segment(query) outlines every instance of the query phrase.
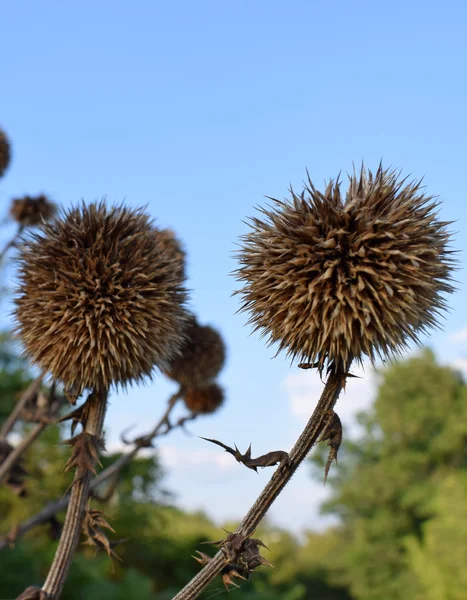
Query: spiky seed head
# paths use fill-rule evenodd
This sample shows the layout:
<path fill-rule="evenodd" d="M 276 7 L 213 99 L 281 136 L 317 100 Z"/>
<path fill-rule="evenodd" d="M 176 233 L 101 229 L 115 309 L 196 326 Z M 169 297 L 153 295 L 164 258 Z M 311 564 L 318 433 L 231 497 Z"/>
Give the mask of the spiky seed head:
<path fill-rule="evenodd" d="M 39 225 L 50 220 L 56 214 L 56 205 L 48 199 L 45 195 L 42 194 L 36 197 L 26 195 L 20 198 L 13 199 L 10 206 L 10 216 L 23 227 L 34 226 Z"/>
<path fill-rule="evenodd" d="M 213 383 L 206 386 L 198 388 L 189 388 L 184 395 L 184 401 L 187 408 L 193 413 L 206 414 L 215 412 L 222 404 L 224 400 L 224 393 L 222 388 L 216 383 Z"/>
<path fill-rule="evenodd" d="M 85 388 L 107 388 L 112 384 L 123 386 L 151 374 L 153 366 L 165 367 L 182 346 L 187 315 L 184 308 L 186 293 L 178 274 L 176 261 L 166 252 L 159 233 L 142 209 L 132 209 L 121 206 L 107 207 L 103 201 L 72 208 L 24 240 L 19 257 L 19 289 L 16 305 L 17 328 L 26 352 L 37 366 L 51 373 L 53 377 L 78 394 Z"/>
<path fill-rule="evenodd" d="M 437 325 L 437 319 L 446 307 L 443 294 L 453 291 L 450 281 L 454 262 L 450 257 L 448 223 L 437 220 L 437 202 L 425 194 L 420 182 L 408 182 L 393 170 L 385 170 L 380 166 L 375 175 L 362 167 L 360 174 L 352 173 L 345 199 L 341 196 L 341 184 L 338 179 L 330 182 L 323 193 L 319 192 L 309 179 L 300 195 L 291 190 L 291 200 L 272 200 L 274 206 L 261 210 L 262 217 L 250 220 L 251 232 L 244 236 L 239 255 L 240 267 L 235 273 L 244 286 L 239 292 L 243 297 L 242 309 L 250 312 L 250 323 L 294 359 L 315 364 L 321 369 L 330 364 L 348 366 L 353 357 L 360 361 L 365 354 L 373 361 L 379 356 L 385 358 L 401 351 L 412 340 L 417 342 L 420 334 Z"/>
<path fill-rule="evenodd" d="M 162 246 L 165 248 L 166 252 L 170 255 L 172 260 L 178 264 L 179 270 L 179 274 L 182 279 L 186 278 L 185 270 L 186 254 L 180 242 L 176 236 L 173 230 L 167 228 L 161 229 L 159 233 Z"/>
<path fill-rule="evenodd" d="M 8 139 L 4 131 L 0 128 L 0 178 L 3 176 L 8 167 L 10 163 L 11 157 L 11 153 L 10 144 Z"/>
<path fill-rule="evenodd" d="M 186 338 L 179 355 L 172 360 L 165 372 L 167 376 L 187 388 L 195 388 L 204 386 L 217 376 L 224 364 L 225 358 L 225 348 L 223 340 L 219 332 L 210 326 L 201 326 L 193 316 L 187 326 L 185 332 Z"/>

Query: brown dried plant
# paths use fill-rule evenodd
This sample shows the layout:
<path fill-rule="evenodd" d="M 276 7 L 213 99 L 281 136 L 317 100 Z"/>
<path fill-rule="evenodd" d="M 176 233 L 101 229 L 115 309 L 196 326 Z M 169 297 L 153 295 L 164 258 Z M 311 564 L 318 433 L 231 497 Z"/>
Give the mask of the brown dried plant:
<path fill-rule="evenodd" d="M 19 291 L 16 303 L 17 331 L 27 354 L 36 365 L 70 390 L 74 401 L 85 389 L 91 390 L 85 403 L 69 415 L 74 427 L 80 422 L 83 431 L 67 442 L 72 448 L 72 454 L 64 470 L 75 469 L 68 511 L 57 551 L 42 591 L 50 598 L 59 598 L 79 539 L 92 477 L 103 445 L 102 433 L 109 387 L 125 385 L 151 375 L 155 366 L 162 368 L 179 352 L 184 340 L 187 315 L 184 306 L 187 296 L 180 267 L 180 257 L 168 251 L 164 238 L 141 209 L 130 209 L 123 206 L 107 207 L 104 202 L 87 205 L 83 204 L 66 212 L 23 240 L 19 260 Z"/>
<path fill-rule="evenodd" d="M 373 361 L 378 357 L 387 358 L 404 349 L 429 328 L 436 326 L 437 317 L 446 306 L 442 294 L 453 291 L 450 281 L 452 262 L 449 257 L 447 223 L 438 221 L 436 214 L 437 203 L 432 196 L 426 196 L 420 182 L 400 181 L 398 172 L 380 167 L 375 174 L 362 168 L 359 176 L 353 174 L 344 200 L 342 193 L 339 179 L 330 182 L 322 194 L 309 179 L 300 195 L 291 190 L 291 201 L 274 200 L 272 209 L 260 209 L 264 217 L 251 219 L 252 231 L 243 238 L 244 244 L 239 256 L 241 267 L 237 272 L 238 279 L 245 284 L 241 291 L 244 301 L 242 309 L 251 312 L 250 322 L 294 359 L 318 365 L 321 370 L 326 363 L 349 365 L 353 357 L 359 360 L 366 355 Z"/>
<path fill-rule="evenodd" d="M 10 144 L 7 136 L 5 132 L 0 128 L 0 179 L 4 175 L 10 163 L 11 157 L 11 153 Z"/>
<path fill-rule="evenodd" d="M 22 197 L 13 199 L 10 206 L 10 215 L 22 228 L 34 226 L 42 224 L 50 220 L 56 214 L 56 205 L 43 194 L 36 197 L 26 195 Z"/>
<path fill-rule="evenodd" d="M 186 339 L 181 349 L 180 354 L 172 359 L 164 373 L 170 378 L 187 388 L 194 388 L 203 387 L 218 375 L 225 362 L 225 346 L 221 335 L 211 326 L 203 326 L 192 316 L 185 330 Z"/>
<path fill-rule="evenodd" d="M 336 457 L 342 435 L 339 417 L 333 410 L 347 379 L 352 360 L 361 361 L 366 355 L 374 362 L 378 356 L 385 359 L 399 353 L 429 329 L 437 326 L 437 319 L 446 307 L 443 295 L 453 291 L 451 273 L 455 265 L 448 247 L 450 236 L 447 223 L 437 219 L 437 201 L 425 194 L 420 182 L 409 182 L 393 170 L 384 170 L 381 165 L 374 174 L 364 168 L 349 177 L 349 186 L 344 199 L 339 179 L 330 182 L 324 192 L 319 192 L 309 178 L 302 192 L 298 195 L 291 189 L 291 199 L 282 201 L 271 198 L 274 207 L 260 210 L 262 216 L 251 219 L 251 231 L 245 236 L 239 254 L 240 267 L 235 274 L 243 286 L 238 292 L 243 298 L 242 310 L 250 312 L 250 323 L 289 357 L 300 360 L 304 368 L 315 367 L 328 374 L 324 390 L 311 417 L 289 455 L 280 465 L 233 535 L 239 547 L 246 542 L 313 446 L 320 441 L 328 441 L 331 450 L 325 474 Z M 202 555 L 203 570 L 175 596 L 173 600 L 190 600 L 197 597 L 215 576 L 229 568 L 230 559 L 221 550 L 212 558 Z M 235 455 L 233 450 L 216 440 L 211 440 Z"/>
<path fill-rule="evenodd" d="M 207 414 L 215 412 L 222 404 L 224 400 L 224 392 L 221 386 L 215 383 L 213 383 L 206 386 L 195 388 L 191 388 L 187 389 L 183 398 L 186 406 L 192 413 Z"/>
<path fill-rule="evenodd" d="M 16 312 L 18 331 L 28 356 L 39 366 L 78 395 L 86 388 L 108 388 L 111 384 L 124 385 L 150 375 L 155 365 L 163 367 L 179 352 L 184 339 L 185 312 L 183 305 L 186 295 L 179 267 L 179 258 L 167 252 L 164 239 L 142 210 L 133 210 L 120 206 L 109 209 L 101 202 L 71 209 L 25 240 L 19 258 L 19 274 L 20 284 Z"/>
<path fill-rule="evenodd" d="M 161 245 L 173 261 L 178 271 L 178 275 L 181 279 L 185 279 L 186 275 L 185 269 L 186 263 L 186 254 L 174 231 L 168 228 L 159 229 L 159 237 Z"/>

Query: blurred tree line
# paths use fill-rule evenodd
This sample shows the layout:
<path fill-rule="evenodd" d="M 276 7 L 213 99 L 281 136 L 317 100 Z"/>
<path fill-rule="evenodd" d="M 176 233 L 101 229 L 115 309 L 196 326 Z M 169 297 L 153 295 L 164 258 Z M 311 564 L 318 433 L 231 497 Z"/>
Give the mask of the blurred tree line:
<path fill-rule="evenodd" d="M 409 600 L 460 600 L 467 597 L 467 388 L 459 373 L 438 364 L 430 351 L 382 370 L 376 402 L 371 410 L 360 417 L 361 429 L 357 439 L 346 441 L 339 454 L 339 468 L 333 467 L 328 483 L 331 494 L 322 511 L 335 517 L 338 524 L 322 532 L 306 532 L 301 540 L 266 523 L 257 534 L 271 549 L 265 555 L 276 569 L 263 568 L 230 594 L 249 600 Z M 200 568 L 192 556 L 197 549 L 210 554 L 210 548 L 200 542 L 222 538 L 222 533 L 205 514 L 184 512 L 172 505 L 171 498 L 163 489 L 163 473 L 156 455 L 133 460 L 122 472 L 116 490 L 106 502 L 92 501 L 92 506 L 103 511 L 116 533 L 109 535 L 119 560 L 82 543 L 63 593 L 63 599 L 169 600 Z M 68 435 L 69 426 L 49 426 L 27 451 L 22 466 L 25 472 L 22 493 L 7 486 L 0 486 L 0 536 L 15 530 L 14 526 L 42 509 L 47 502 L 61 497 L 72 476 L 62 474 L 70 450 L 59 443 Z M 0 551 L 0 598 L 13 598 L 28 585 L 41 584 L 52 561 L 63 513 Z M 15 357 L 5 338 L 0 338 L 0 419 L 5 419 L 30 378 L 22 361 Z M 322 467 L 326 452 L 325 446 L 312 452 L 313 473 L 322 481 Z M 219 579 L 201 596 L 206 599 L 228 595 Z M 19 424 L 14 432 L 23 436 L 31 424 Z M 103 457 L 104 468 L 116 458 L 116 454 Z"/>

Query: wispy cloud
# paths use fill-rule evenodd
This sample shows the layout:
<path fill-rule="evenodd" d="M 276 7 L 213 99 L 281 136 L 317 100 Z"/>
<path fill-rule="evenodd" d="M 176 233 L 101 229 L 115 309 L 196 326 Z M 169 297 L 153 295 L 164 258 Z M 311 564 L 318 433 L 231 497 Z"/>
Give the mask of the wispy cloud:
<path fill-rule="evenodd" d="M 342 421 L 349 427 L 356 427 L 356 414 L 369 408 L 373 401 L 376 393 L 377 383 L 375 372 L 371 365 L 364 365 L 364 369 L 357 366 L 351 372 L 360 378 L 352 378 L 348 380 L 345 392 L 342 393 L 338 403 L 338 413 Z M 308 419 L 323 389 L 324 385 L 316 371 L 299 371 L 288 376 L 285 381 L 291 413 L 302 420 Z"/>
<path fill-rule="evenodd" d="M 467 342 L 467 327 L 465 327 L 453 333 L 449 336 L 451 341 L 455 343 L 462 343 Z"/>
<path fill-rule="evenodd" d="M 240 466 L 230 454 L 220 451 L 216 451 L 212 452 L 208 451 L 184 448 L 178 448 L 174 446 L 162 446 L 159 450 L 160 455 L 164 464 L 172 468 L 192 468 L 208 466 L 209 467 L 215 467 L 224 471 L 232 471 Z"/>
<path fill-rule="evenodd" d="M 458 358 L 449 363 L 449 367 L 450 366 L 459 371 L 467 378 L 467 358 Z"/>

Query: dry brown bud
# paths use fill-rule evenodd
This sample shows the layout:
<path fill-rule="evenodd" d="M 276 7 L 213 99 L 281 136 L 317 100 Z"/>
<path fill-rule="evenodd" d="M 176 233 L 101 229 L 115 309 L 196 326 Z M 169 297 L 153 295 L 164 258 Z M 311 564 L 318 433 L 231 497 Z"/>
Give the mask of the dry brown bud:
<path fill-rule="evenodd" d="M 207 414 L 215 412 L 222 404 L 224 400 L 224 393 L 222 388 L 218 384 L 214 383 L 200 388 L 189 388 L 186 392 L 184 398 L 185 405 L 193 413 Z"/>
<path fill-rule="evenodd" d="M 274 200 L 273 208 L 261 209 L 262 217 L 251 219 L 252 231 L 244 237 L 239 256 L 241 266 L 236 275 L 244 285 L 240 292 L 244 298 L 242 309 L 251 312 L 250 322 L 290 356 L 323 369 L 326 364 L 335 364 L 347 368 L 353 357 L 359 360 L 366 354 L 373 362 L 377 356 L 385 358 L 399 352 L 428 329 L 437 326 L 437 317 L 446 307 L 443 294 L 453 291 L 450 281 L 454 262 L 448 249 L 450 235 L 446 228 L 449 223 L 439 221 L 436 214 L 437 202 L 425 194 L 420 182 L 401 181 L 396 171 L 385 170 L 380 166 L 375 175 L 362 167 L 360 175 L 352 174 L 345 201 L 341 194 L 341 183 L 337 180 L 329 183 L 323 194 L 309 180 L 300 196 L 291 189 L 291 201 Z"/>
<path fill-rule="evenodd" d="M 159 235 L 162 247 L 164 248 L 173 262 L 178 265 L 180 278 L 184 280 L 186 276 L 185 272 L 186 254 L 175 234 L 171 229 L 166 229 L 159 230 Z"/>
<path fill-rule="evenodd" d="M 17 329 L 27 353 L 37 366 L 51 373 L 55 379 L 79 394 L 85 388 L 106 388 L 112 384 L 123 385 L 150 375 L 155 364 L 163 369 L 179 350 L 184 339 L 186 292 L 182 285 L 175 261 L 165 250 L 158 231 L 141 209 L 131 209 L 120 206 L 108 208 L 101 202 L 73 208 L 25 239 L 20 252 L 19 293 L 16 302 Z"/>
<path fill-rule="evenodd" d="M 11 157 L 11 153 L 10 144 L 8 139 L 4 131 L 0 128 L 0 178 L 3 176 L 8 167 L 10 163 Z"/>
<path fill-rule="evenodd" d="M 10 216 L 23 227 L 39 225 L 51 219 L 56 214 L 56 205 L 48 199 L 45 195 L 42 194 L 36 197 L 26 196 L 12 200 L 10 208 Z"/>
<path fill-rule="evenodd" d="M 225 358 L 225 347 L 222 338 L 218 332 L 212 327 L 199 325 L 193 316 L 185 330 L 186 340 L 182 347 L 180 355 L 174 358 L 165 372 L 167 376 L 176 381 L 186 388 L 196 388 L 204 386 L 217 376 L 224 364 Z"/>

